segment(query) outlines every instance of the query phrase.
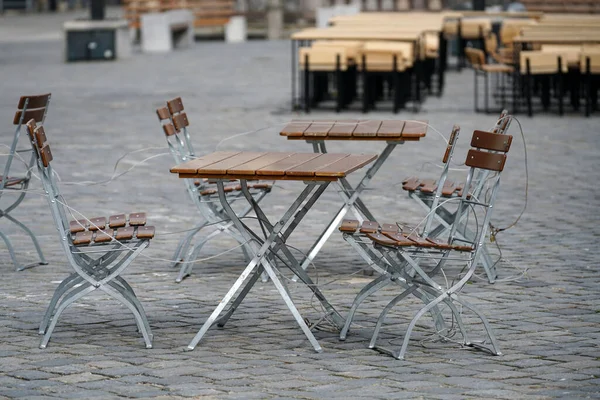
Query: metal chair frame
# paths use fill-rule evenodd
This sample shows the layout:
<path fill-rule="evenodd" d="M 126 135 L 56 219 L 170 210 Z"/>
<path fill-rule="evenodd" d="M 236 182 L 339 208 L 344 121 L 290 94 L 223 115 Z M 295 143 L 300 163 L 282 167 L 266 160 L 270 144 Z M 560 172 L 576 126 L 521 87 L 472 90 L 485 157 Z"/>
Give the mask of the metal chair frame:
<path fill-rule="evenodd" d="M 419 190 L 408 191 L 409 197 L 417 202 L 426 211 L 431 214 L 432 218 L 427 220 L 429 225 L 426 227 L 424 235 L 430 237 L 438 237 L 442 236 L 450 230 L 455 217 L 455 212 L 450 210 L 444 204 L 438 205 L 440 194 L 432 195 Z M 496 263 L 492 259 L 484 242 L 481 249 L 480 262 L 485 271 L 489 283 L 494 283 L 497 277 Z M 505 134 L 509 128 L 513 117 L 504 109 L 491 132 L 498 134 Z M 471 194 L 475 197 L 479 197 L 486 184 L 487 179 L 489 175 L 489 171 L 485 170 L 481 170 L 473 177 L 475 184 Z M 438 181 L 438 192 L 442 184 L 442 176 L 446 177 L 450 162 L 447 162 Z M 457 236 L 465 232 L 467 237 L 472 239 L 475 234 L 467 229 L 463 231 L 457 231 Z M 459 197 L 456 191 L 450 197 Z M 435 221 L 437 225 L 430 226 Z M 435 209 L 435 213 L 431 212 Z"/>
<path fill-rule="evenodd" d="M 365 240 L 364 235 L 344 234 L 344 238 L 367 263 L 372 268 L 376 270 L 381 276 L 366 286 L 364 290 L 355 299 L 348 313 L 344 326 L 340 332 L 340 339 L 345 340 L 351 324 L 358 307 L 370 294 L 391 283 L 397 284 L 409 291 L 409 286 L 407 280 L 389 270 L 390 266 L 382 253 L 372 246 L 371 240 Z M 431 209 L 437 209 L 441 196 L 443 187 L 446 180 L 450 163 L 460 131 L 459 126 L 454 126 L 449 138 L 444 157 L 446 161 L 445 166 L 440 177 L 435 194 L 432 198 Z M 425 220 L 422 237 L 427 237 L 436 214 L 433 212 L 429 212 Z M 438 331 L 443 331 L 445 328 L 445 324 L 437 307 L 432 313 Z M 423 302 L 427 304 L 430 299 L 428 293 L 415 289 L 410 289 L 410 293 L 420 297 Z M 415 231 L 417 228 L 408 228 Z M 361 227 L 361 234 L 363 230 Z"/>
<path fill-rule="evenodd" d="M 177 245 L 173 258 L 173 267 L 181 264 L 180 270 L 175 282 L 180 282 L 190 275 L 195 261 L 198 257 L 201 250 L 206 243 L 220 234 L 225 233 L 240 243 L 246 262 L 251 259 L 249 250 L 245 245 L 246 241 L 236 228 L 219 201 L 218 194 L 215 183 L 203 180 L 183 179 L 188 194 L 202 217 L 203 221 L 197 225 L 184 236 Z M 168 108 L 164 107 L 157 110 L 158 117 L 164 132 L 170 152 L 177 165 L 197 157 L 196 156 L 188 129 L 189 123 L 180 97 L 167 102 Z M 270 191 L 270 185 L 264 185 L 260 188 L 248 187 L 256 202 L 260 202 Z M 203 238 L 192 246 L 193 237 L 207 226 L 216 226 L 215 230 Z M 229 202 L 232 203 L 243 198 L 244 195 L 240 187 L 226 193 Z M 251 205 L 246 205 L 236 213 L 242 219 L 252 211 Z M 263 280 L 268 279 L 265 274 Z"/>
<path fill-rule="evenodd" d="M 30 120 L 27 124 L 37 166 L 55 224 L 60 236 L 60 242 L 68 260 L 75 272 L 71 274 L 60 283 L 56 289 L 40 324 L 39 333 L 43 335 L 39 348 L 46 348 L 60 316 L 66 308 L 86 295 L 98 289 L 104 292 L 128 308 L 134 315 L 138 330 L 142 334 L 146 348 L 151 348 L 153 336 L 145 312 L 132 287 L 120 275 L 126 268 L 149 244 L 149 240 L 154 234 L 154 227 L 145 227 L 145 214 L 143 223 L 134 223 L 132 219 L 134 214 L 130 215 L 129 228 L 112 228 L 112 221 L 106 228 L 95 219 L 69 222 L 67 216 L 66 203 L 60 192 L 51 164 L 52 156 L 43 126 L 37 126 L 34 120 Z M 72 228 L 76 226 L 81 232 L 88 223 L 90 228 L 88 232 L 93 239 L 84 245 L 77 243 L 77 236 Z M 130 238 L 121 238 L 121 229 L 131 229 L 132 233 Z M 100 236 L 105 237 L 101 242 Z"/>
<path fill-rule="evenodd" d="M 35 164 L 35 154 L 32 153 L 28 162 L 18 153 L 31 153 L 31 148 L 21 149 L 17 149 L 21 133 L 21 129 L 25 122 L 32 118 L 41 123 L 44 121 L 50 101 L 51 94 L 47 94 L 21 97 L 18 104 L 18 110 L 15 115 L 13 122 L 16 127 L 12 142 L 0 181 L 0 199 L 6 191 L 13 191 L 17 193 L 16 199 L 8 206 L 0 210 L 0 218 L 4 217 L 22 229 L 31 239 L 39 257 L 40 261 L 24 265 L 18 261 L 14 248 L 8 236 L 0 230 L 0 236 L 7 246 L 10 256 L 17 271 L 21 271 L 25 269 L 40 265 L 48 265 L 46 261 L 38 241 L 33 232 L 26 225 L 10 214 L 23 200 L 27 192 L 31 178 L 32 170 Z M 26 170 L 23 176 L 14 177 L 10 176 L 11 169 L 15 156 L 25 164 Z"/>
<path fill-rule="evenodd" d="M 474 273 L 488 227 L 500 182 L 500 177 L 512 139 L 511 135 L 506 135 L 506 140 L 498 140 L 489 133 L 475 131 L 471 144 L 473 148 L 469 151 L 465 164 L 470 167 L 461 197 L 456 199 L 458 203 L 449 235 L 447 241 L 432 240 L 423 236 L 413 236 L 413 232 L 399 233 L 390 235 L 381 233 L 369 234 L 364 238 L 362 248 L 370 246 L 383 255 L 383 259 L 374 259 L 366 260 L 370 266 L 379 271 L 385 270 L 385 274 L 365 286 L 357 296 L 353 308 L 357 307 L 362 300 L 382 287 L 400 281 L 404 290 L 390 301 L 382 311 L 377 321 L 369 347 L 390 355 L 398 359 L 404 359 L 412 332 L 419 319 L 426 313 L 431 312 L 436 322 L 436 328 L 439 333 L 439 323 L 436 319 L 442 318 L 437 309 L 441 303 L 447 305 L 462 335 L 462 345 L 483 349 L 495 355 L 501 355 L 495 336 L 487 319 L 476 307 L 462 298 L 459 294 Z M 388 312 L 401 300 L 411 294 L 416 294 L 421 300 L 428 299 L 427 304 L 416 313 L 407 327 L 400 350 L 396 352 L 377 346 L 377 337 Z M 475 343 L 470 340 L 466 328 L 456 304 L 460 305 L 473 312 L 482 323 L 487 336 L 488 343 Z M 465 262 L 464 275 L 459 274 L 451 284 L 440 285 L 434 278 L 440 275 L 448 261 Z M 476 208 L 481 210 L 481 218 L 471 218 L 477 226 L 475 237 L 466 240 L 464 234 L 457 234 L 466 224 L 464 214 L 474 214 Z M 475 177 L 482 174 L 481 169 L 493 174 L 487 179 L 492 188 L 482 196 L 476 197 L 471 194 L 477 184 Z M 345 233 L 343 238 L 356 248 L 356 235 Z M 422 265 L 422 260 L 437 261 L 429 271 L 425 271 Z M 444 280 L 449 273 L 443 272 Z M 351 321 L 347 321 L 346 326 L 350 325 Z M 479 142 L 480 136 L 485 137 Z M 368 244 L 366 239 L 372 239 Z M 349 314 L 348 319 L 354 316 Z"/>

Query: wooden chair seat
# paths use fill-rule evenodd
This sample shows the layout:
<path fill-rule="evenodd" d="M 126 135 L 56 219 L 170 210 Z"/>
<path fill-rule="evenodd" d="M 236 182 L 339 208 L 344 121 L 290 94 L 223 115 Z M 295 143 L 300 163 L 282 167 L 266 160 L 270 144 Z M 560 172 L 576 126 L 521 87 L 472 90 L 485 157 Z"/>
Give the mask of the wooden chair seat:
<path fill-rule="evenodd" d="M 402 189 L 408 191 L 420 191 L 425 194 L 433 195 L 437 189 L 437 181 L 432 179 L 421 179 L 417 177 L 411 177 L 402 181 Z M 464 186 L 464 183 L 458 183 L 447 180 L 444 184 L 442 190 L 442 196 L 446 197 L 457 196 L 462 196 L 462 190 Z"/>
<path fill-rule="evenodd" d="M 299 50 L 299 64 L 302 69 L 306 69 L 306 59 L 308 56 L 308 66 L 311 71 L 336 71 L 339 56 L 339 67 L 341 71 L 347 70 L 349 64 L 354 63 L 349 58 L 346 51 L 346 47 L 342 46 L 320 46 L 316 47 L 301 47 Z"/>
<path fill-rule="evenodd" d="M 424 238 L 420 236 L 417 230 L 409 228 L 405 228 L 401 230 L 397 224 L 386 223 L 381 225 L 377 222 L 373 221 L 365 221 L 361 224 L 356 220 L 343 220 L 339 230 L 345 234 L 354 235 L 362 235 L 373 241 L 374 243 L 390 247 L 421 247 L 431 249 L 447 250 L 464 251 L 468 252 L 473 250 L 472 246 L 449 244 L 447 241 L 435 238 Z"/>
<path fill-rule="evenodd" d="M 504 64 L 487 64 L 482 66 L 481 65 L 481 69 L 486 72 L 495 73 L 513 73 L 514 71 L 514 67 Z"/>
<path fill-rule="evenodd" d="M 104 244 L 112 242 L 115 239 L 122 242 L 140 239 L 153 239 L 155 232 L 155 228 L 151 226 L 145 226 L 146 222 L 146 213 L 130 213 L 129 218 L 124 214 L 115 215 L 108 217 L 108 225 L 106 217 L 98 217 L 88 220 L 80 220 L 70 221 L 69 225 L 70 233 L 72 234 L 73 244 L 77 246 Z"/>
<path fill-rule="evenodd" d="M 29 180 L 28 179 L 27 177 L 7 177 L 5 183 L 5 188 L 11 187 L 12 186 L 19 185 L 24 183 Z M 0 175 L 0 179 L 1 181 L 4 177 Z"/>
<path fill-rule="evenodd" d="M 248 189 L 252 189 L 263 190 L 269 192 L 273 186 L 271 184 L 263 183 L 258 183 L 256 184 L 252 184 L 248 185 Z M 236 192 L 243 190 L 240 184 L 235 185 L 225 186 L 223 190 L 227 193 Z M 209 196 L 214 195 L 218 193 L 217 187 L 212 188 L 206 189 L 200 192 L 200 196 Z"/>

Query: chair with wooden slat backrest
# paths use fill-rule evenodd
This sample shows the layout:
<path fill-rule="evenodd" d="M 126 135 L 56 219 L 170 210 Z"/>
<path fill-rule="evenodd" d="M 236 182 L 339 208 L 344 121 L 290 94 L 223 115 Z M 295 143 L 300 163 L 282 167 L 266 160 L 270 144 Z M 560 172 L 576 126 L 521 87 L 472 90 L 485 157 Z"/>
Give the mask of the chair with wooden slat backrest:
<path fill-rule="evenodd" d="M 491 110 L 489 106 L 489 100 L 490 96 L 489 89 L 489 74 L 495 74 L 498 78 L 498 86 L 500 91 L 499 95 L 501 104 L 501 109 L 505 109 L 506 95 L 507 77 L 513 74 L 514 67 L 504 64 L 493 64 L 487 63 L 485 52 L 482 50 L 468 47 L 464 49 L 465 55 L 474 72 L 474 104 L 475 112 L 483 111 L 479 108 L 479 91 L 478 84 L 480 75 L 484 80 L 484 112 L 488 113 L 493 112 L 499 112 L 499 110 Z"/>
<path fill-rule="evenodd" d="M 44 335 L 39 348 L 46 348 L 60 316 L 65 309 L 86 295 L 98 289 L 127 307 L 134 315 L 137 325 L 138 331 L 142 333 L 146 348 L 151 348 L 153 338 L 145 312 L 133 289 L 120 275 L 126 268 L 149 244 L 154 235 L 155 229 L 151 226 L 146 226 L 146 214 L 141 212 L 115 215 L 108 217 L 98 217 L 89 219 L 80 217 L 70 220 L 67 216 L 73 214 L 60 192 L 52 166 L 53 157 L 43 125 L 37 123 L 32 119 L 26 124 L 37 167 L 53 218 L 60 237 L 60 242 L 68 260 L 74 271 L 57 286 L 40 325 L 39 333 Z"/>
<path fill-rule="evenodd" d="M 583 86 L 585 91 L 584 95 L 585 101 L 584 113 L 587 118 L 590 114 L 598 109 L 598 91 L 600 88 L 600 48 L 589 47 L 582 50 L 580 57 L 580 70 L 583 76 L 584 82 Z"/>
<path fill-rule="evenodd" d="M 180 270 L 175 282 L 180 282 L 190 274 L 203 246 L 210 240 L 216 237 L 221 233 L 225 233 L 239 242 L 246 258 L 249 259 L 249 254 L 246 249 L 244 240 L 226 214 L 219 201 L 217 188 L 214 182 L 206 180 L 183 179 L 187 192 L 203 219 L 201 223 L 197 225 L 184 236 L 178 244 L 173 259 L 173 267 L 180 265 Z M 157 114 L 168 144 L 169 150 L 177 165 L 196 158 L 189 130 L 189 121 L 180 97 L 167 101 L 167 107 L 157 108 Z M 247 186 L 254 200 L 258 203 L 271 191 L 272 185 L 264 182 L 258 182 Z M 233 202 L 237 199 L 241 199 L 244 194 L 238 181 L 233 181 L 225 187 L 225 192 L 229 202 Z M 193 239 L 206 226 L 215 226 L 215 230 L 192 245 Z M 238 217 L 243 218 L 252 210 L 251 205 L 239 210 Z"/>
<path fill-rule="evenodd" d="M 439 305 L 447 305 L 452 322 L 456 321 L 464 345 L 484 349 L 495 355 L 501 354 L 492 329 L 486 318 L 475 306 L 468 302 L 459 294 L 474 274 L 488 228 L 506 159 L 512 140 L 511 135 L 499 135 L 491 132 L 475 131 L 471 141 L 471 147 L 464 162 L 469 168 L 461 198 L 456 198 L 456 212 L 447 240 L 423 236 L 413 229 L 402 230 L 395 224 L 391 223 L 374 226 L 363 241 L 365 246 L 370 246 L 384 257 L 369 260 L 369 265 L 382 275 L 366 285 L 356 298 L 362 301 L 368 295 L 392 283 L 402 290 L 383 309 L 377 321 L 369 347 L 391 355 L 398 359 L 404 359 L 413 330 L 423 315 L 432 313 L 435 323 L 435 334 L 445 337 L 450 333 L 446 330 L 440 331 L 439 318 L 445 317 L 439 313 Z M 405 332 L 402 345 L 399 351 L 391 351 L 377 345 L 378 336 L 387 315 L 396 304 L 411 294 L 426 302 L 414 315 Z M 486 337 L 485 342 L 477 343 L 470 340 L 462 315 L 464 311 L 471 311 L 482 324 Z M 474 177 L 481 174 L 483 170 L 489 172 L 486 184 L 491 188 L 477 197 L 471 195 L 476 183 Z M 476 235 L 468 239 L 458 233 L 467 223 Z M 348 227 L 343 236 L 351 245 L 354 235 Z"/>
<path fill-rule="evenodd" d="M 23 96 L 19 99 L 18 110 L 15 114 L 13 122 L 16 127 L 11 144 L 0 180 L 0 197 L 9 198 L 10 204 L 0 210 L 0 215 L 13 223 L 23 230 L 32 240 L 40 261 L 25 265 L 21 264 L 18 260 L 13 246 L 9 238 L 4 232 L 0 231 L 0 236 L 6 244 L 15 267 L 18 271 L 35 266 L 47 264 L 38 241 L 31 229 L 10 214 L 23 200 L 27 192 L 31 178 L 32 170 L 35 166 L 35 156 L 32 152 L 31 146 L 22 149 L 18 148 L 22 128 L 31 118 L 40 123 L 44 121 L 50 101 L 50 93 L 41 95 Z M 17 174 L 15 169 L 20 170 Z"/>
<path fill-rule="evenodd" d="M 459 182 L 443 179 L 449 167 L 449 162 L 442 160 L 444 167 L 441 175 L 438 180 L 421 178 L 413 176 L 402 181 L 402 189 L 407 191 L 409 197 L 418 203 L 423 209 L 429 213 L 435 212 L 431 221 L 429 221 L 429 228 L 426 227 L 425 234 L 430 237 L 440 237 L 447 233 L 451 226 L 455 214 L 446 206 L 436 204 L 437 189 L 439 191 L 439 182 L 444 182 L 440 193 L 442 202 L 453 197 L 461 197 L 464 186 L 464 182 Z M 481 264 L 485 271 L 489 282 L 494 283 L 497 276 L 495 264 L 492 260 L 485 245 L 482 245 Z M 508 131 L 513 117 L 504 109 L 491 132 L 502 135 Z M 475 175 L 473 179 L 475 183 L 471 195 L 478 197 L 484 189 L 486 180 L 489 173 L 483 169 L 479 175 Z M 473 232 L 464 232 L 465 234 L 473 236 Z"/>
<path fill-rule="evenodd" d="M 567 55 L 560 52 L 536 51 L 522 51 L 520 54 L 520 72 L 524 86 L 528 112 L 528 116 L 533 116 L 533 89 L 535 84 L 534 80 L 541 84 L 541 99 L 544 110 L 550 107 L 551 89 L 557 87 L 555 96 L 558 100 L 558 107 L 559 115 L 563 115 L 564 75 L 568 73 Z"/>

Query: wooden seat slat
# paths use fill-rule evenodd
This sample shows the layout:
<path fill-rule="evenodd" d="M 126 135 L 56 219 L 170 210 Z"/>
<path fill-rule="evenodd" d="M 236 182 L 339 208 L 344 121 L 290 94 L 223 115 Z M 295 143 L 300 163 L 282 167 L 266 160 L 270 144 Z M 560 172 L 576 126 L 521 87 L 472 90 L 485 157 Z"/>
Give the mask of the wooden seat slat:
<path fill-rule="evenodd" d="M 109 217 L 109 227 L 114 228 L 118 228 L 126 226 L 127 222 L 126 215 L 124 214 L 120 214 L 118 215 L 114 215 Z"/>
<path fill-rule="evenodd" d="M 72 233 L 76 233 L 85 231 L 87 228 L 88 224 L 87 220 L 81 219 L 83 220 L 70 221 L 70 232 Z"/>
<path fill-rule="evenodd" d="M 320 156 L 320 154 L 316 153 L 296 153 L 288 157 L 283 159 L 257 170 L 255 174 L 262 176 L 281 176 L 285 175 L 285 171 L 292 168 L 299 166 L 311 160 Z"/>
<path fill-rule="evenodd" d="M 311 125 L 311 121 L 307 121 L 297 122 L 293 121 L 287 125 L 281 130 L 280 135 L 285 136 L 302 136 L 307 128 Z"/>
<path fill-rule="evenodd" d="M 381 230 L 380 228 L 381 233 L 385 234 L 387 233 L 394 234 L 398 232 L 399 230 L 399 228 L 397 224 L 394 224 L 384 223 L 382 224 L 381 225 Z"/>
<path fill-rule="evenodd" d="M 401 136 L 405 125 L 405 121 L 397 120 L 384 120 L 378 130 L 376 135 L 382 137 L 396 137 Z"/>
<path fill-rule="evenodd" d="M 401 233 L 393 233 L 395 234 L 387 233 L 383 233 L 384 236 L 388 238 L 393 240 L 395 246 L 413 246 L 414 242 L 410 240 L 404 235 Z M 378 241 L 370 235 L 367 235 L 370 239 L 379 243 Z"/>
<path fill-rule="evenodd" d="M 105 229 L 106 225 L 106 217 L 96 217 L 90 219 L 90 223 L 88 229 L 91 231 L 95 231 L 99 229 L 101 230 Z"/>
<path fill-rule="evenodd" d="M 239 165 L 246 163 L 259 157 L 267 153 L 259 152 L 242 152 L 202 168 L 198 168 L 197 172 L 200 174 L 215 174 L 219 175 L 228 174 L 230 169 L 235 169 Z M 244 171 L 240 174 L 247 175 L 255 175 L 254 170 L 250 171 Z"/>
<path fill-rule="evenodd" d="M 317 157 L 310 160 L 302 164 L 295 167 L 289 169 L 285 171 L 285 175 L 292 176 L 304 176 L 311 177 L 315 176 L 315 171 L 320 170 L 335 162 L 340 160 L 348 156 L 347 154 L 326 153 L 324 154 L 318 154 Z"/>
<path fill-rule="evenodd" d="M 412 191 L 413 191 L 420 187 L 421 185 L 420 179 L 416 177 L 411 177 L 402 182 L 403 184 L 403 190 Z"/>
<path fill-rule="evenodd" d="M 134 226 L 138 226 L 145 225 L 146 223 L 146 214 L 144 213 L 131 213 L 129 216 L 129 225 Z"/>
<path fill-rule="evenodd" d="M 137 231 L 136 235 L 138 239 L 151 239 L 154 237 L 155 233 L 155 227 L 153 226 L 140 226 L 137 230 Z"/>
<path fill-rule="evenodd" d="M 84 232 L 79 232 L 75 234 L 75 236 L 73 240 L 73 244 L 78 245 L 91 243 L 93 236 L 93 232 L 91 231 L 82 231 Z"/>
<path fill-rule="evenodd" d="M 228 173 L 244 175 L 244 174 L 255 175 L 257 170 L 268 166 L 276 162 L 289 157 L 295 153 L 292 152 L 282 153 L 267 153 L 248 162 L 239 165 L 234 168 L 228 170 Z"/>
<path fill-rule="evenodd" d="M 335 121 L 331 122 L 313 122 L 304 132 L 304 136 L 327 136 L 329 131 L 334 126 Z"/>
<path fill-rule="evenodd" d="M 357 125 L 353 133 L 353 137 L 373 137 L 377 136 L 377 132 L 381 125 L 382 121 L 376 120 L 366 120 L 364 121 L 360 121 Z"/>
<path fill-rule="evenodd" d="M 376 156 L 370 155 L 356 155 L 352 157 L 346 157 L 332 163 L 317 171 L 316 171 L 315 175 L 319 177 L 324 176 L 332 177 L 333 176 L 338 177 L 342 177 L 362 167 L 370 162 L 376 158 Z"/>
<path fill-rule="evenodd" d="M 94 242 L 99 243 L 104 243 L 109 242 L 113 240 L 113 235 L 114 233 L 112 229 L 108 231 L 98 231 L 95 236 L 94 238 Z"/>
<path fill-rule="evenodd" d="M 398 244 L 398 241 L 389 237 L 390 236 L 380 233 L 368 233 L 366 236 L 374 242 L 378 244 L 384 245 L 387 246 L 394 246 Z"/>
<path fill-rule="evenodd" d="M 341 225 L 339 228 L 340 231 L 348 233 L 355 233 L 359 226 L 359 221 L 355 220 L 343 220 Z"/>
<path fill-rule="evenodd" d="M 360 228 L 360 233 L 374 233 L 378 232 L 379 228 L 379 224 L 375 221 L 363 221 Z"/>
<path fill-rule="evenodd" d="M 210 165 L 233 156 L 241 152 L 227 152 L 223 151 L 221 152 L 216 152 L 185 163 L 177 166 L 171 169 L 171 172 L 176 173 L 182 173 L 193 174 L 197 173 L 198 169 L 204 168 Z"/>
<path fill-rule="evenodd" d="M 406 121 L 402 133 L 402 138 L 409 139 L 413 138 L 418 139 L 426 135 L 428 124 L 428 120 L 422 121 Z"/>
<path fill-rule="evenodd" d="M 121 227 L 117 229 L 115 237 L 118 240 L 129 240 L 133 238 L 134 231 L 133 227 L 127 226 L 129 227 Z"/>
<path fill-rule="evenodd" d="M 457 186 L 455 182 L 446 180 L 442 188 L 442 195 L 447 197 L 452 195 L 457 188 Z"/>

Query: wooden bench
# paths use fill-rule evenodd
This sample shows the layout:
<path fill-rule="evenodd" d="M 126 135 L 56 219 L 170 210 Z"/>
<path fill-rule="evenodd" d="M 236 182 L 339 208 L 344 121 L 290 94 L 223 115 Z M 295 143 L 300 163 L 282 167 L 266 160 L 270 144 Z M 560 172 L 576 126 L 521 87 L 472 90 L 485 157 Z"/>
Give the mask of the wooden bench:
<path fill-rule="evenodd" d="M 600 13 L 600 1 L 596 0 L 522 0 L 521 2 L 528 10 L 535 11 L 541 11 L 547 13 Z"/>
<path fill-rule="evenodd" d="M 152 12 L 160 12 L 183 9 L 192 11 L 194 19 L 194 27 L 205 27 L 224 26 L 228 24 L 232 16 L 239 15 L 235 9 L 235 2 L 232 0 L 181 0 L 177 2 L 173 2 L 169 0 L 124 0 L 124 17 L 129 21 L 130 27 L 137 29 L 141 28 L 141 15 Z"/>

